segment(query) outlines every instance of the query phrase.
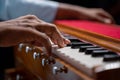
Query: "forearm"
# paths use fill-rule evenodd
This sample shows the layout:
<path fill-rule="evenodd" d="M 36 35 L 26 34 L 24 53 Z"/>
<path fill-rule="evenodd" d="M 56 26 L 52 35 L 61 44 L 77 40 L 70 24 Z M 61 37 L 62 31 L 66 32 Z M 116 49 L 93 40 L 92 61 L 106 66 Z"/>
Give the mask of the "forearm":
<path fill-rule="evenodd" d="M 59 3 L 59 5 L 58 10 L 56 15 L 56 19 L 75 19 L 73 18 L 77 19 L 78 18 L 79 20 L 81 16 L 82 19 L 82 15 L 83 15 L 85 10 L 88 9 L 88 8 L 77 6 L 69 4 L 61 3 Z M 78 17 L 79 14 L 79 18 Z M 80 12 L 81 12 L 81 13 L 80 14 Z"/>

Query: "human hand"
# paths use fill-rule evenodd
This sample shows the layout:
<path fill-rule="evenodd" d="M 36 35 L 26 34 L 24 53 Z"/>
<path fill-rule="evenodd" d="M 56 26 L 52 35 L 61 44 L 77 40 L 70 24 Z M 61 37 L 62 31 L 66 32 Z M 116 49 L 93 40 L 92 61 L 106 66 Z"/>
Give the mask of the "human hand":
<path fill-rule="evenodd" d="M 29 27 L 37 30 L 44 33 L 50 38 L 52 42 L 60 47 L 64 47 L 65 45 L 69 43 L 69 40 L 68 40 L 62 36 L 60 32 L 57 28 L 56 25 L 45 22 L 37 18 L 36 16 L 32 15 L 27 15 L 29 16 L 25 16 L 18 18 L 21 19 L 31 19 L 29 20 L 27 25 L 25 24 L 24 26 L 24 24 L 21 26 L 25 27 Z M 35 24 L 32 22 L 37 22 Z"/>
<path fill-rule="evenodd" d="M 111 15 L 102 9 L 98 8 L 86 8 L 88 9 L 84 9 L 81 16 L 78 18 L 92 20 L 99 21 L 103 23 L 108 23 L 109 24 L 114 23 L 114 20 Z M 80 12 L 79 12 L 80 14 L 82 13 Z"/>
<path fill-rule="evenodd" d="M 89 20 L 93 20 L 98 21 L 104 23 L 110 23 L 108 24 L 113 23 L 114 23 L 114 20 L 111 15 L 102 9 L 100 8 L 87 8 L 74 5 L 67 4 L 61 3 L 60 3 L 57 14 L 56 19 L 80 19 Z"/>
<path fill-rule="evenodd" d="M 62 36 L 59 31 L 56 27 L 55 25 L 48 23 L 45 22 L 39 19 L 35 16 L 31 15 L 26 15 L 28 16 L 24 16 L 11 20 L 5 21 L 0 23 L 1 24 L 0 27 L 0 35 L 1 39 L 0 42 L 0 46 L 11 46 L 21 43 L 27 43 L 38 46 L 44 46 L 49 54 L 51 53 L 52 43 L 51 45 L 50 38 L 53 42 L 54 43 L 60 47 L 64 47 L 65 43 L 66 44 L 70 42 Z"/>

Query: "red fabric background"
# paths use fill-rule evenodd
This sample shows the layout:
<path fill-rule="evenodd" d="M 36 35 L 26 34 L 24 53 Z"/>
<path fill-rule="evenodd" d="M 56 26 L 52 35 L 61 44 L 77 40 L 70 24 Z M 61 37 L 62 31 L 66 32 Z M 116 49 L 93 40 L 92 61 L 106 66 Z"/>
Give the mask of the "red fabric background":
<path fill-rule="evenodd" d="M 75 20 L 56 20 L 58 21 L 54 21 L 57 23 L 72 27 L 79 29 L 79 28 L 91 31 L 96 33 L 101 34 L 114 38 L 120 39 L 120 26 L 111 24 L 106 24 L 95 22 L 89 21 Z"/>

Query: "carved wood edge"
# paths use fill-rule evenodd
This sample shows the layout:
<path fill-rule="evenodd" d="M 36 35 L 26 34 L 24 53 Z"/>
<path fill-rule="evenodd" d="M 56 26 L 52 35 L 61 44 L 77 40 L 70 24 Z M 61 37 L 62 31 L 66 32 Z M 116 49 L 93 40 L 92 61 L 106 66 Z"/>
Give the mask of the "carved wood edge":
<path fill-rule="evenodd" d="M 80 29 L 75 28 L 61 24 L 57 23 L 55 23 L 59 29 L 61 31 L 69 34 L 77 37 L 84 40 L 89 42 L 100 46 L 110 50 L 118 53 L 119 55 L 120 53 L 120 40 L 118 39 L 117 39 L 107 36 L 100 34 L 94 33 L 96 32 L 91 32 L 86 30 Z"/>

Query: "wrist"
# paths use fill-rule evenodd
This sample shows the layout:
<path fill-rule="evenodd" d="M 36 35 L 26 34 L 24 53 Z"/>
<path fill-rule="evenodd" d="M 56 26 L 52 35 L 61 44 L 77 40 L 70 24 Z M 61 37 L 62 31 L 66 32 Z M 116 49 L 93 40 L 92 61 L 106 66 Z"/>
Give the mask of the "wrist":
<path fill-rule="evenodd" d="M 58 10 L 56 15 L 56 19 L 68 19 L 75 18 L 76 15 L 76 11 L 74 10 L 72 5 L 61 3 L 59 3 L 59 5 Z"/>
<path fill-rule="evenodd" d="M 80 16 L 84 16 L 82 15 L 89 9 L 87 8 L 78 6 L 67 4 L 60 3 L 59 6 L 58 11 L 56 17 L 56 19 L 80 19 Z"/>

